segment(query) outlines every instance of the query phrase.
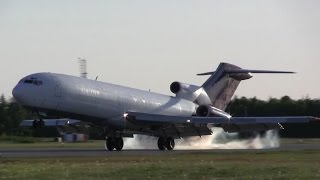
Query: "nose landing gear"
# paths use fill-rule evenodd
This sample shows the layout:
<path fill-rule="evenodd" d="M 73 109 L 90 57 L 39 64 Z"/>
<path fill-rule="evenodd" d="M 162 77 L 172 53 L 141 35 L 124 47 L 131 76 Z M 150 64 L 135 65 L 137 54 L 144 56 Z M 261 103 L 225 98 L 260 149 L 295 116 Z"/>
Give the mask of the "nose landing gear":
<path fill-rule="evenodd" d="M 44 127 L 45 126 L 45 122 L 41 119 L 39 120 L 34 120 L 32 124 L 33 128 L 37 129 L 40 128 Z"/>

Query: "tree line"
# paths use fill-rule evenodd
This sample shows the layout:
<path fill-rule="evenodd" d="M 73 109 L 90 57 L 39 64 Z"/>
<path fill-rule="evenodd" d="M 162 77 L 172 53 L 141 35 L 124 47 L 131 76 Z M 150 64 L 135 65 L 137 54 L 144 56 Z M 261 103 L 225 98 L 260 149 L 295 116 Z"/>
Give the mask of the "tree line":
<path fill-rule="evenodd" d="M 27 135 L 31 135 L 31 131 L 29 131 L 25 129 L 20 128 L 19 125 L 20 124 L 22 120 L 29 119 L 33 119 L 35 118 L 32 114 L 27 111 L 12 98 L 13 99 L 7 100 L 5 99 L 4 95 L 1 95 L 0 100 L 0 135 L 5 135 L 3 134 L 10 135 L 23 136 Z"/>
<path fill-rule="evenodd" d="M 320 117 L 320 99 L 311 99 L 307 97 L 302 99 L 296 100 L 291 99 L 289 96 L 284 96 L 281 98 L 270 98 L 267 100 L 261 100 L 256 98 L 236 97 L 230 102 L 226 110 L 229 113 L 233 116 L 305 116 L 311 116 Z M 20 128 L 19 125 L 22 120 L 29 119 L 33 119 L 38 118 L 26 110 L 13 99 L 6 100 L 3 94 L 0 98 L 0 135 L 5 135 L 25 136 L 34 134 L 32 129 Z M 282 136 L 291 137 L 320 137 L 320 123 L 310 123 L 308 124 L 301 124 L 285 125 L 285 130 L 280 132 Z"/>
<path fill-rule="evenodd" d="M 255 97 L 251 98 L 241 97 L 242 98 L 235 97 L 230 103 L 227 108 L 227 112 L 228 112 L 233 116 L 269 116 L 309 116 L 320 117 L 320 99 L 311 99 L 308 97 L 297 100 L 293 100 L 288 96 L 284 96 L 281 98 L 269 98 L 269 100 L 260 100 Z M 320 122 L 312 122 L 314 123 L 294 124 L 282 124 L 285 129 L 280 131 L 280 135 L 283 137 L 320 138 Z"/>

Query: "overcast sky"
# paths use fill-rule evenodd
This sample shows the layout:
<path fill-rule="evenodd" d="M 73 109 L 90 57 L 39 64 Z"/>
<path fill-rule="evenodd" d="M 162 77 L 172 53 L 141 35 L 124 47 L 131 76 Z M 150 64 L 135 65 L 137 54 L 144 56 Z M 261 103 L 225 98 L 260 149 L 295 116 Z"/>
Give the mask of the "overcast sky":
<path fill-rule="evenodd" d="M 35 72 L 55 72 L 79 76 L 78 57 L 86 58 L 88 62 L 88 70 L 90 79 L 99 76 L 98 80 L 142 89 L 146 89 L 170 95 L 169 85 L 176 80 L 183 82 L 200 85 L 205 81 L 207 77 L 197 77 L 196 73 L 215 70 L 221 61 L 228 62 L 249 69 L 288 70 L 295 71 L 299 74 L 289 75 L 257 75 L 253 78 L 240 84 L 236 95 L 266 99 L 288 95 L 296 99 L 305 97 L 320 98 L 320 1 L 316 0 L 200 0 L 134 0 L 111 0 L 91 1 L 79 0 L 75 1 L 59 0 L 50 1 L 42 0 L 35 1 L 0 0 L 0 92 L 10 98 L 12 88 L 22 77 Z"/>

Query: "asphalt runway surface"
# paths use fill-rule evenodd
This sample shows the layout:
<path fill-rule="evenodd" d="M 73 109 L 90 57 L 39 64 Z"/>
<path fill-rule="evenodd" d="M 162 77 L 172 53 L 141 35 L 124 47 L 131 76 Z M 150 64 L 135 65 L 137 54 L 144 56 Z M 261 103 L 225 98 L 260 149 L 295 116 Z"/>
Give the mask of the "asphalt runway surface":
<path fill-rule="evenodd" d="M 16 149 L 18 148 L 12 149 L 6 149 L 0 150 L 0 157 L 3 158 L 35 157 L 95 157 L 102 156 L 131 155 L 163 155 L 170 154 L 168 155 L 177 154 L 205 153 L 221 153 L 244 152 L 261 152 L 284 151 L 290 151 L 313 150 L 320 150 L 320 144 L 300 144 L 294 143 L 296 144 L 286 144 L 282 145 L 278 148 L 266 149 L 205 149 L 197 150 L 199 149 L 187 150 L 160 151 L 156 149 L 139 149 L 135 150 L 129 149 L 127 150 L 125 149 L 121 151 L 106 151 L 103 147 L 99 148 L 62 148 L 64 149 L 58 148 L 34 148 Z"/>

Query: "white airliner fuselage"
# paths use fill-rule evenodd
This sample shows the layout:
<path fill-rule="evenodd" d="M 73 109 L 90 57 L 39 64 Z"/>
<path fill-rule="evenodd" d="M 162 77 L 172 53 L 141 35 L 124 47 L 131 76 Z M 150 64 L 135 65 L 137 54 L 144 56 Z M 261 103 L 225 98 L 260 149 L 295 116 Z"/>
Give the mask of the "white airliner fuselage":
<path fill-rule="evenodd" d="M 105 128 L 107 138 L 106 147 L 109 151 L 114 149 L 121 150 L 123 146 L 123 142 L 122 137 L 133 136 L 133 134 L 144 134 L 159 137 L 158 146 L 161 151 L 165 149 L 172 150 L 174 147 L 174 139 L 192 136 L 197 136 L 210 135 L 212 126 L 222 127 L 225 131 L 232 132 L 262 131 L 282 127 L 279 123 L 303 123 L 314 119 L 311 117 L 233 117 L 224 111 L 240 82 L 240 81 L 252 78 L 251 73 L 291 73 L 293 72 L 275 71 L 253 70 L 243 69 L 234 65 L 226 63 L 221 63 L 215 72 L 204 73 L 200 75 L 211 75 L 209 79 L 201 86 L 192 85 L 184 83 L 175 82 L 171 84 L 170 89 L 176 96 L 169 96 L 156 93 L 87 79 L 68 75 L 49 73 L 36 73 L 22 78 L 13 90 L 13 95 L 18 102 L 29 109 L 41 115 L 75 119 L 85 121 Z M 46 125 L 46 124 L 40 115 L 40 120 L 35 120 L 32 126 L 36 127 Z"/>
<path fill-rule="evenodd" d="M 182 116 L 190 116 L 194 114 L 197 106 L 196 104 L 187 100 L 142 90 L 135 89 L 121 86 L 68 75 L 49 73 L 36 73 L 23 78 L 13 90 L 13 96 L 26 107 L 38 111 L 66 115 L 69 117 L 76 117 L 80 120 L 89 121 L 93 120 L 95 124 L 108 125 L 119 130 L 127 129 L 128 130 L 136 130 L 135 126 L 125 120 L 124 116 L 126 112 L 139 112 L 155 114 Z"/>

